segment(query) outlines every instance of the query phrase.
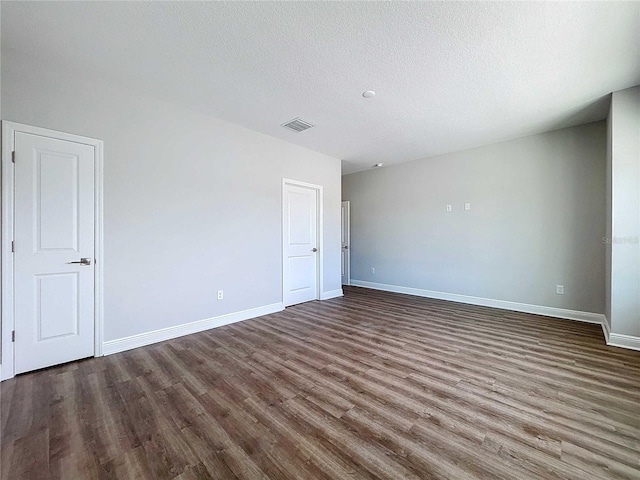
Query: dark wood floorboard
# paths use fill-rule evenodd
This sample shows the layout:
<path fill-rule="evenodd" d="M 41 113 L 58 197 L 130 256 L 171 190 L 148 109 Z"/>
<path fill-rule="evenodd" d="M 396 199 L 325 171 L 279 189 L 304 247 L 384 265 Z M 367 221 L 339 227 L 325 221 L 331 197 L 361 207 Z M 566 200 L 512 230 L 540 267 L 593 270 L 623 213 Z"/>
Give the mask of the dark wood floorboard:
<path fill-rule="evenodd" d="M 1 479 L 64 479 L 459 479 L 640 479 L 640 353 L 604 345 L 601 326 L 377 291 L 346 287 L 344 298 L 298 305 L 278 313 L 114 355 L 72 363 L 16 377 L 0 384 Z"/>

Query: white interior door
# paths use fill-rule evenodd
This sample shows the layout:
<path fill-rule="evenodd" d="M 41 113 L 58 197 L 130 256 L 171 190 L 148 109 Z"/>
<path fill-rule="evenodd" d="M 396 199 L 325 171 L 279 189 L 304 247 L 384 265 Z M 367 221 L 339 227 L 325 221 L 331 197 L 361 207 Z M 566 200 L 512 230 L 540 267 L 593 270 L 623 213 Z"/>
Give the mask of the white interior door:
<path fill-rule="evenodd" d="M 286 306 L 318 299 L 318 190 L 285 183 L 283 189 L 283 257 L 283 301 Z"/>
<path fill-rule="evenodd" d="M 342 285 L 350 285 L 350 205 L 350 201 L 343 201 L 341 211 L 341 281 Z"/>
<path fill-rule="evenodd" d="M 15 137 L 14 288 L 15 304 L 15 373 L 21 373 L 94 355 L 94 257 L 94 187 L 94 146 L 16 131 Z"/>

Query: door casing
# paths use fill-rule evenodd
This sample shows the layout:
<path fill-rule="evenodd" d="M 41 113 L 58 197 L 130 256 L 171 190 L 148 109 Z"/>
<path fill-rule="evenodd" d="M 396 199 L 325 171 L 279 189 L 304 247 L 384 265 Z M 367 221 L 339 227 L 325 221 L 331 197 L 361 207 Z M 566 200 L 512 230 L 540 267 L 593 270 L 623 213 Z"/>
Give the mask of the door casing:
<path fill-rule="evenodd" d="M 281 233 L 281 275 L 282 303 L 284 306 L 285 298 L 285 280 L 284 276 L 286 256 L 285 253 L 285 224 L 286 214 L 285 210 L 286 206 L 285 189 L 286 184 L 311 189 L 316 191 L 317 207 L 317 226 L 316 230 L 318 250 L 317 267 L 316 271 L 317 279 L 316 286 L 317 284 L 316 300 L 321 299 L 321 294 L 324 290 L 323 285 L 323 254 L 324 250 L 323 245 L 323 226 L 324 222 L 323 213 L 323 187 L 318 185 L 308 183 L 290 179 L 283 178 L 282 183 L 282 194 L 281 222 L 282 226 Z"/>
<path fill-rule="evenodd" d="M 0 381 L 11 378 L 15 375 L 15 352 L 11 332 L 15 330 L 14 285 L 14 257 L 12 251 L 12 242 L 14 238 L 14 171 L 12 159 L 15 145 L 15 133 L 20 132 L 88 145 L 94 147 L 94 193 L 95 197 L 94 208 L 94 241 L 95 245 L 94 294 L 94 357 L 102 356 L 103 330 L 103 273 L 104 269 L 103 246 L 103 141 L 95 139 L 2 120 L 2 135 L 1 176 L 2 194 L 1 255 L 1 298 L 2 304 L 0 309 L 1 361 Z"/>

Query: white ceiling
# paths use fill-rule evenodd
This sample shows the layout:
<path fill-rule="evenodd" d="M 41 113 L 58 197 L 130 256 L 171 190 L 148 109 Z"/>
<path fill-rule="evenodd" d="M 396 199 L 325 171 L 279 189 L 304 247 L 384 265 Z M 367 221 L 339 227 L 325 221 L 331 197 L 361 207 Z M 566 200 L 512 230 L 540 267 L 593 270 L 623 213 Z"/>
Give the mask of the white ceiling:
<path fill-rule="evenodd" d="M 640 2 L 606 2 L 480 2 L 472 3 L 450 2 L 171 2 L 165 3 L 103 2 L 2 2 L 2 47 L 55 62 L 208 113 L 246 127 L 343 159 L 343 173 L 365 170 L 378 161 L 388 165 L 600 119 L 606 115 L 608 92 L 640 84 Z M 279 126 L 297 116 L 317 126 L 299 134 Z M 377 93 L 371 100 L 360 97 L 366 89 Z"/>

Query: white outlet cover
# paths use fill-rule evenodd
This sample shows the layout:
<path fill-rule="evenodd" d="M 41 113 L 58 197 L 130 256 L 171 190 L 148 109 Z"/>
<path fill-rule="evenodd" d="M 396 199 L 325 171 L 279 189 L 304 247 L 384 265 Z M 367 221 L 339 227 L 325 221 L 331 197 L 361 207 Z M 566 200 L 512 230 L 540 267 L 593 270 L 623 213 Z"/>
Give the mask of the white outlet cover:
<path fill-rule="evenodd" d="M 471 209 L 471 204 L 469 203 L 465 203 L 464 205 L 464 209 L 468 211 L 469 210 Z"/>
<path fill-rule="evenodd" d="M 447 212 L 451 212 L 452 210 L 452 205 L 446 205 L 446 210 Z"/>

